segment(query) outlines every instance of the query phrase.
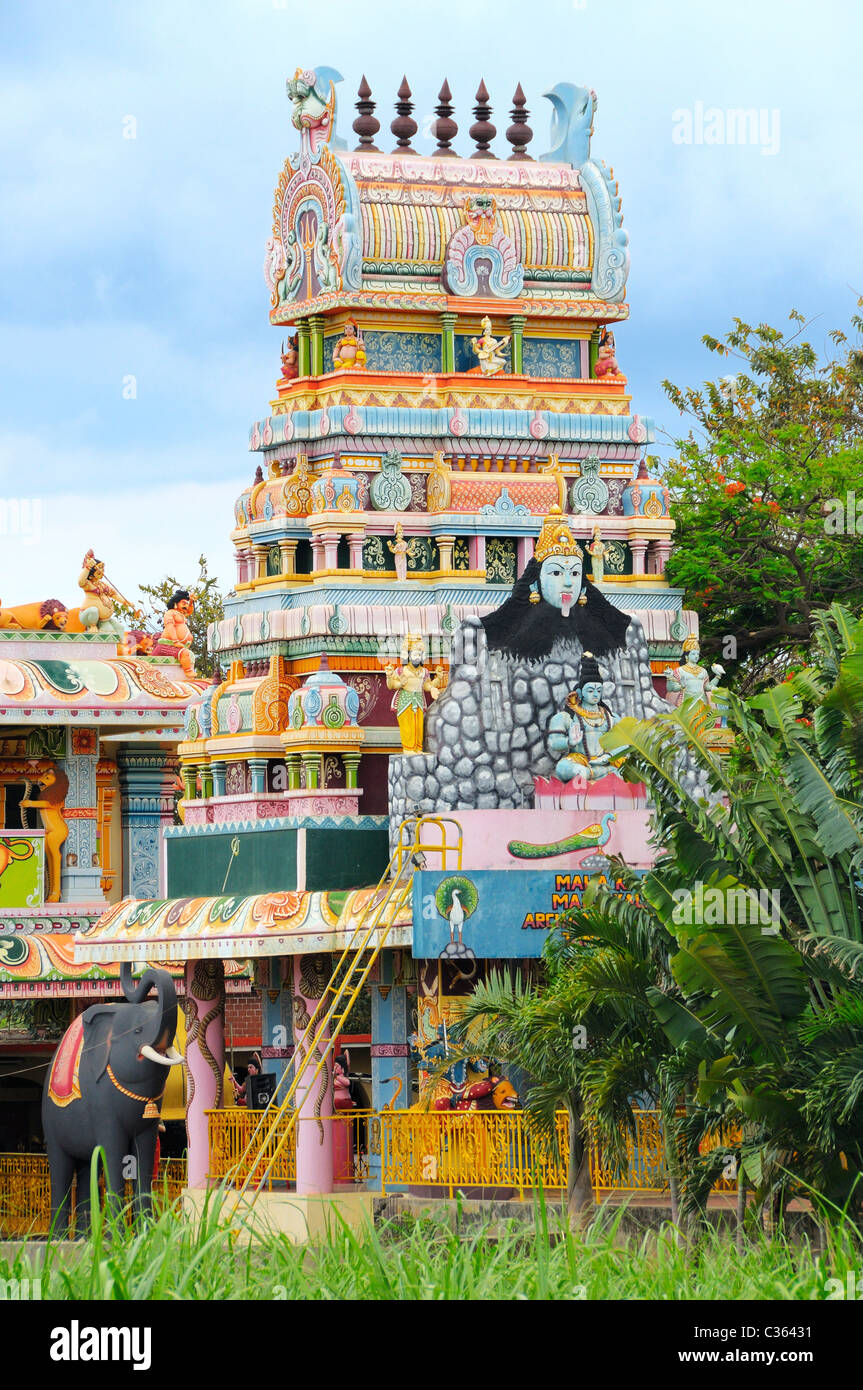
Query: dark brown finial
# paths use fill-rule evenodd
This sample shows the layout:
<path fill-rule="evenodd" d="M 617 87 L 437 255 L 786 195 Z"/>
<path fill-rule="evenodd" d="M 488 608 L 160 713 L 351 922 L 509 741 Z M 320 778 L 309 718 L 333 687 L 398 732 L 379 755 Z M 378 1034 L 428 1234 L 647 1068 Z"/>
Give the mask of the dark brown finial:
<path fill-rule="evenodd" d="M 371 88 L 363 74 L 358 90 L 359 100 L 355 103 L 359 116 L 354 120 L 352 128 L 359 138 L 359 143 L 356 148 L 357 152 L 366 151 L 378 152 L 378 148 L 373 142 L 376 135 L 380 128 L 380 122 L 374 115 L 376 104 L 371 98 Z"/>
<path fill-rule="evenodd" d="M 489 145 L 496 135 L 496 127 L 490 122 L 491 108 L 489 104 L 489 94 L 482 79 L 475 97 L 477 104 L 473 109 L 476 120 L 475 124 L 470 127 L 469 135 L 475 142 L 477 147 L 471 158 L 476 159 L 495 159 L 496 155 L 489 149 Z"/>
<path fill-rule="evenodd" d="M 262 466 L 258 465 L 256 469 L 254 480 L 256 484 L 263 481 L 263 473 Z"/>
<path fill-rule="evenodd" d="M 453 110 L 451 103 L 451 91 L 445 78 L 438 97 L 439 104 L 435 107 L 437 118 L 431 128 L 431 134 L 437 139 L 438 143 L 434 152 L 435 156 L 457 157 L 456 152 L 450 147 L 452 141 L 458 133 L 458 126 L 451 118 Z"/>
<path fill-rule="evenodd" d="M 393 153 L 416 154 L 410 143 L 418 128 L 417 123 L 412 119 L 411 114 L 414 104 L 410 101 L 411 91 L 405 75 L 398 90 L 398 100 L 395 105 L 397 115 L 391 124 L 391 132 L 397 139 L 397 146 Z"/>
<path fill-rule="evenodd" d="M 511 112 L 512 125 L 506 130 L 506 139 L 513 147 L 513 153 L 509 157 L 509 162 L 532 160 L 532 156 L 526 153 L 525 147 L 533 138 L 533 132 L 527 122 L 529 112 L 525 109 L 526 101 L 521 84 L 519 83 L 514 94 Z"/>

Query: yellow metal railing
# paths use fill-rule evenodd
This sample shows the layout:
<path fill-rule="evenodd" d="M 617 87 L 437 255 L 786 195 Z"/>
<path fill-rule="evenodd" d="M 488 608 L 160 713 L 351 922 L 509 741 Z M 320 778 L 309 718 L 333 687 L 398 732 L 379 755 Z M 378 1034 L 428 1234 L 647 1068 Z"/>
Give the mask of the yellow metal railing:
<path fill-rule="evenodd" d="M 47 1156 L 42 1154 L 0 1154 L 0 1236 L 7 1238 L 19 1236 L 47 1234 L 50 1226 L 50 1174 Z M 160 1161 L 158 1178 L 153 1185 L 153 1197 L 157 1206 L 165 1191 L 170 1202 L 180 1196 L 186 1184 L 186 1159 L 164 1159 Z M 132 1183 L 126 1183 L 125 1200 L 131 1202 L 133 1195 Z M 104 1181 L 100 1179 L 100 1190 L 104 1191 Z M 73 1185 L 73 1212 L 75 1202 Z"/>
<path fill-rule="evenodd" d="M 466 1189 L 508 1190 L 521 1198 L 536 1187 L 553 1191 L 567 1188 L 569 1164 L 568 1115 L 560 1111 L 557 1118 L 558 1156 L 543 1146 L 531 1135 L 524 1111 L 449 1111 L 396 1110 L 379 1112 L 342 1112 L 322 1122 L 333 1126 L 336 1157 L 335 1182 L 362 1182 L 383 1192 L 394 1187 L 440 1188 L 447 1196 Z M 613 1193 L 663 1195 L 669 1190 L 662 1117 L 658 1110 L 634 1110 L 635 1131 L 624 1136 L 624 1159 L 618 1168 L 610 1162 L 594 1140 L 590 1155 L 592 1182 L 597 1198 Z M 224 1110 L 208 1112 L 210 1131 L 210 1174 L 241 1187 L 249 1165 L 242 1162 L 242 1145 L 255 1127 L 259 1114 Z M 295 1181 L 296 1120 L 282 1124 L 270 1144 L 280 1152 L 267 1181 Z M 737 1189 L 734 1177 L 723 1177 L 715 1184 L 714 1191 L 732 1192 Z M 721 1142 L 735 1142 L 734 1134 L 705 1142 L 703 1152 Z"/>
<path fill-rule="evenodd" d="M 455 856 L 455 868 L 462 868 L 462 838 L 460 822 L 448 817 L 409 817 L 400 824 L 397 843 L 387 868 L 359 918 L 332 973 L 331 979 L 302 1036 L 296 1041 L 293 1067 L 286 1069 L 271 1103 L 253 1130 L 237 1165 L 244 1175 L 239 1190 L 259 1192 L 271 1181 L 271 1176 L 297 1121 L 296 1095 L 301 1084 L 308 1095 L 333 1053 L 334 1045 L 400 913 L 410 900 L 414 870 L 426 864 L 426 855 L 439 855 L 442 868 L 447 868 L 450 853 Z M 432 829 L 441 836 L 438 840 L 422 838 Z M 455 838 L 449 841 L 446 826 L 454 826 Z M 287 1080 L 287 1087 L 280 1101 L 277 1094 Z"/>

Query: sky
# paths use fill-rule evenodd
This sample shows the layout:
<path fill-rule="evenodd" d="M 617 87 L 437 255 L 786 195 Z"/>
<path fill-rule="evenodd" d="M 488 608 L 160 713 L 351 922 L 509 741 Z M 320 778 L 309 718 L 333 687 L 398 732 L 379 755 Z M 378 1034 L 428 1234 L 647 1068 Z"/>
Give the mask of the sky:
<path fill-rule="evenodd" d="M 683 425 L 662 391 L 662 380 L 693 386 L 729 370 L 701 346 L 704 333 L 721 336 L 735 317 L 784 326 L 793 307 L 814 320 L 807 336 L 822 351 L 833 327 L 847 328 L 863 285 L 859 251 L 863 204 L 859 63 L 863 42 L 863 8 L 837 0 L 722 0 L 487 0 L 331 1 L 325 6 L 277 0 L 5 0 L 0 13 L 0 604 L 56 597 L 73 607 L 82 555 L 91 546 L 127 598 L 168 574 L 190 584 L 202 552 L 226 589 L 233 584 L 232 502 L 255 472 L 247 431 L 266 412 L 279 371 L 279 332 L 270 326 L 262 270 L 277 175 L 296 142 L 284 82 L 299 67 L 329 65 L 341 72 L 339 130 L 350 138 L 357 84 L 365 72 L 378 105 L 382 149 L 403 73 L 413 88 L 421 154 L 435 145 L 428 129 L 440 84 L 448 78 L 460 129 L 454 148 L 469 153 L 470 108 L 481 77 L 489 89 L 502 157 L 511 96 L 519 80 L 526 92 L 536 156 L 547 150 L 551 107 L 541 94 L 561 80 L 593 88 L 599 96 L 591 154 L 610 165 L 619 181 L 633 264 L 627 289 L 632 317 L 616 332 L 617 354 L 638 412 L 655 420 L 662 454 Z M 759 113 L 747 143 L 729 142 L 725 111 L 744 109 Z"/>

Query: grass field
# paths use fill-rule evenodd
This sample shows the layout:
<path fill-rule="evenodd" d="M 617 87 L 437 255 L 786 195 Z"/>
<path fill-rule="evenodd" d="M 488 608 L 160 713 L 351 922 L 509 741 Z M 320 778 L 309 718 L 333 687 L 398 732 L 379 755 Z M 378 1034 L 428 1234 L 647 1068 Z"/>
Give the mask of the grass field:
<path fill-rule="evenodd" d="M 828 1278 L 842 1279 L 860 1266 L 859 1245 L 846 1230 L 829 1240 L 826 1255 L 816 1255 L 808 1244 L 754 1237 L 739 1255 L 730 1236 L 710 1229 L 694 1243 L 681 1243 L 672 1227 L 626 1239 L 620 1229 L 622 1210 L 600 1213 L 587 1230 L 574 1234 L 549 1216 L 541 1199 L 536 1203 L 535 1228 L 519 1225 L 472 1228 L 462 1235 L 438 1218 L 402 1217 L 356 1235 L 340 1222 L 328 1238 L 298 1247 L 260 1225 L 221 1220 L 214 1202 L 196 1219 L 184 1218 L 174 1206 L 134 1231 L 101 1218 L 90 1238 L 74 1245 L 49 1243 L 35 1256 L 32 1244 L 0 1256 L 0 1280 L 40 1279 L 42 1300 L 383 1300 L 741 1300 L 823 1300 Z"/>

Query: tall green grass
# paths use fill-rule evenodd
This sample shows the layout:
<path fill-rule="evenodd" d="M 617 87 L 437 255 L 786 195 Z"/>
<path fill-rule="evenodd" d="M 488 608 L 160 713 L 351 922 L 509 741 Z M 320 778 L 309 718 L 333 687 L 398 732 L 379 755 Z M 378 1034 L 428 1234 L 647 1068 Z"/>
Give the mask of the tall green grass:
<path fill-rule="evenodd" d="M 297 1247 L 255 1215 L 232 1218 L 222 1216 L 218 1194 L 213 1194 L 196 1217 L 184 1216 L 177 1205 L 135 1229 L 102 1213 L 88 1238 L 73 1244 L 48 1240 L 42 1263 L 29 1245 L 0 1258 L 0 1279 L 41 1278 L 42 1299 L 105 1300 L 296 1300 L 363 1299 L 387 1301 L 634 1299 L 639 1300 L 804 1300 L 825 1298 L 825 1280 L 862 1269 L 861 1244 L 856 1232 L 844 1228 L 830 1238 L 827 1256 L 819 1256 L 805 1242 L 792 1245 L 781 1239 L 750 1238 L 739 1255 L 728 1232 L 709 1230 L 695 1243 L 682 1242 L 673 1227 L 631 1238 L 622 1234 L 622 1209 L 601 1212 L 586 1230 L 573 1234 L 558 1218 L 550 1219 L 541 1195 L 536 1203 L 533 1226 L 514 1222 L 455 1229 L 446 1217 L 403 1217 L 355 1233 L 338 1218 L 328 1236 Z"/>

